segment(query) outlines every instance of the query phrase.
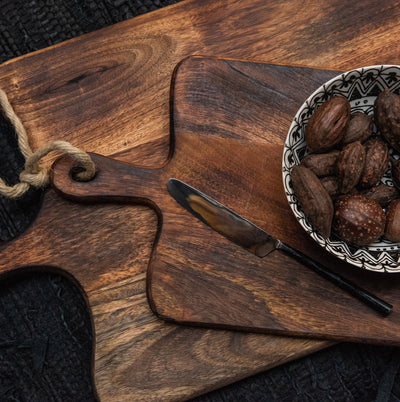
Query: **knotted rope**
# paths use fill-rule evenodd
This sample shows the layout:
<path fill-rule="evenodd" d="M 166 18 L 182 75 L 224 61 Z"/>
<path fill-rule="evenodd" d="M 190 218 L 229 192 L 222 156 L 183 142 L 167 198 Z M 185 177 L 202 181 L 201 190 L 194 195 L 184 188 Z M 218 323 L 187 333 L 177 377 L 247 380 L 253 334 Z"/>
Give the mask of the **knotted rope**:
<path fill-rule="evenodd" d="M 95 166 L 89 155 L 85 152 L 73 146 L 69 143 L 65 141 L 53 141 L 38 150 L 33 152 L 30 146 L 28 136 L 24 127 L 11 105 L 5 92 L 0 89 L 0 106 L 4 115 L 10 122 L 14 128 L 17 135 L 18 145 L 21 152 L 25 159 L 25 165 L 24 169 L 19 176 L 19 182 L 12 186 L 8 186 L 0 177 L 0 194 L 9 198 L 19 198 L 25 194 L 30 187 L 43 188 L 49 185 L 49 169 L 39 164 L 40 160 L 52 151 L 61 151 L 69 155 L 78 162 L 79 166 L 84 170 L 76 174 L 77 179 L 83 181 L 91 180 L 95 174 Z"/>

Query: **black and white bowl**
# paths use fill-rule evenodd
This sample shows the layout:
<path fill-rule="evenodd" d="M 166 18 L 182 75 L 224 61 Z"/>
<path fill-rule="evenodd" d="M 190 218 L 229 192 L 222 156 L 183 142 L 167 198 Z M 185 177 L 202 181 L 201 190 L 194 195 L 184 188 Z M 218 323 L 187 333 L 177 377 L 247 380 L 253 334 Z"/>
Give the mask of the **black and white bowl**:
<path fill-rule="evenodd" d="M 321 86 L 305 101 L 296 114 L 291 125 L 285 142 L 282 163 L 284 188 L 290 206 L 299 223 L 318 244 L 337 257 L 351 264 L 364 269 L 379 272 L 388 272 L 393 273 L 400 272 L 400 244 L 385 240 L 358 248 L 340 240 L 333 232 L 330 238 L 324 238 L 315 231 L 308 221 L 297 201 L 291 182 L 291 171 L 293 166 L 299 164 L 303 156 L 307 153 L 305 139 L 305 128 L 310 117 L 321 104 L 331 97 L 338 95 L 346 97 L 350 103 L 352 113 L 359 111 L 369 114 L 373 114 L 373 105 L 378 94 L 386 88 L 395 93 L 400 94 L 400 66 L 392 65 L 376 65 L 352 70 L 339 75 Z M 389 169 L 382 179 L 383 183 L 393 185 Z M 391 148 L 391 156 L 396 159 L 400 158 Z"/>

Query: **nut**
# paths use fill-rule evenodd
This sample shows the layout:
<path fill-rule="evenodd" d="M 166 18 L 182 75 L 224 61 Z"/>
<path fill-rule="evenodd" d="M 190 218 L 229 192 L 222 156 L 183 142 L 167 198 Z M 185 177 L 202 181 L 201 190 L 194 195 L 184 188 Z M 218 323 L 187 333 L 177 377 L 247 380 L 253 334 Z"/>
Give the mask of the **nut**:
<path fill-rule="evenodd" d="M 336 164 L 338 156 L 340 152 L 339 150 L 335 150 L 328 153 L 314 154 L 308 154 L 302 159 L 301 164 L 310 169 L 319 177 L 334 175 L 336 172 Z"/>
<path fill-rule="evenodd" d="M 362 188 L 367 188 L 371 187 L 377 183 L 382 177 L 386 171 L 388 167 L 389 161 L 389 148 L 385 142 L 378 138 L 371 138 L 364 144 L 365 148 L 365 162 L 363 171 L 358 185 Z"/>
<path fill-rule="evenodd" d="M 395 199 L 389 206 L 387 210 L 386 217 L 385 237 L 389 240 L 393 242 L 400 242 L 400 199 Z"/>
<path fill-rule="evenodd" d="M 364 113 L 360 112 L 355 112 L 357 113 L 352 114 L 343 138 L 342 143 L 347 144 L 355 141 L 359 141 L 362 143 L 372 134 L 373 126 L 372 118 Z"/>
<path fill-rule="evenodd" d="M 313 114 L 308 122 L 305 131 L 305 138 L 309 152 L 312 153 L 322 153 L 330 150 L 340 143 L 345 133 L 350 117 L 350 106 L 349 102 L 346 98 L 339 96 L 335 96 L 322 104 Z"/>
<path fill-rule="evenodd" d="M 321 183 L 331 197 L 333 199 L 340 195 L 339 187 L 339 183 L 337 177 L 335 176 L 327 176 L 320 178 Z"/>
<path fill-rule="evenodd" d="M 337 174 L 339 182 L 339 189 L 342 194 L 349 193 L 358 183 L 364 168 L 365 160 L 365 150 L 363 145 L 358 141 L 345 145 L 340 153 L 337 162 Z"/>
<path fill-rule="evenodd" d="M 374 105 L 374 117 L 376 125 L 382 135 L 394 149 L 400 152 L 400 96 L 393 93 L 386 89 L 377 96 Z"/>
<path fill-rule="evenodd" d="M 394 160 L 393 158 L 392 162 L 391 173 L 393 183 L 395 187 L 399 190 L 400 190 L 400 161 L 398 160 Z"/>
<path fill-rule="evenodd" d="M 395 199 L 400 197 L 400 194 L 396 187 L 385 184 L 379 184 L 379 185 L 371 188 L 362 192 L 361 195 L 366 197 L 377 202 L 384 208 L 385 208 Z"/>
<path fill-rule="evenodd" d="M 332 227 L 336 234 L 343 240 L 357 246 L 365 246 L 378 240 L 384 234 L 386 217 L 382 208 L 378 203 L 367 198 L 361 195 L 347 195 L 336 202 L 333 223 Z"/>
<path fill-rule="evenodd" d="M 316 175 L 309 169 L 303 166 L 297 165 L 293 167 L 291 176 L 294 192 L 307 218 L 317 231 L 325 238 L 329 237 L 331 232 L 331 226 L 333 215 L 333 203 L 329 195 Z"/>

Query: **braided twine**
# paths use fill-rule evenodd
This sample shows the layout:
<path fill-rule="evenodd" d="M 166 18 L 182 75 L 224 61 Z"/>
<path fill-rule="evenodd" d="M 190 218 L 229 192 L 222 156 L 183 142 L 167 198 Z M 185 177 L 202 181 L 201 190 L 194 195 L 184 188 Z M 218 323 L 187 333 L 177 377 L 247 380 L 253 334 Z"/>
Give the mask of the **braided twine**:
<path fill-rule="evenodd" d="M 38 150 L 33 152 L 29 144 L 29 140 L 25 128 L 12 107 L 5 92 L 0 89 L 0 106 L 4 115 L 10 122 L 14 128 L 17 135 L 18 143 L 19 148 L 25 159 L 25 165 L 24 169 L 19 176 L 19 182 L 12 186 L 7 185 L 0 177 L 0 194 L 8 198 L 20 198 L 26 193 L 31 186 L 37 188 L 43 188 L 49 186 L 49 169 L 39 164 L 40 160 L 52 151 L 61 151 L 71 156 L 84 170 L 76 174 L 77 179 L 81 181 L 89 181 L 95 176 L 95 166 L 89 155 L 85 152 L 73 146 L 69 143 L 65 141 L 53 141 Z"/>

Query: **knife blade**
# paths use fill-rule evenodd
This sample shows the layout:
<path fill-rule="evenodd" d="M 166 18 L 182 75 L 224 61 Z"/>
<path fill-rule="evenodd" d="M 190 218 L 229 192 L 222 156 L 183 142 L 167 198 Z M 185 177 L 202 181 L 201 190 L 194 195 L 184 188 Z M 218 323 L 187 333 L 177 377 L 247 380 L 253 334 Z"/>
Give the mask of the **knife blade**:
<path fill-rule="evenodd" d="M 299 262 L 312 270 L 358 299 L 384 316 L 386 316 L 392 311 L 393 306 L 347 279 L 343 277 L 297 250 L 289 246 L 275 238 L 253 223 L 222 204 L 208 195 L 178 179 L 170 178 L 167 184 L 168 191 L 179 204 L 197 218 L 217 232 L 236 244 L 259 257 L 263 258 L 275 250 L 279 249 L 291 256 Z"/>

